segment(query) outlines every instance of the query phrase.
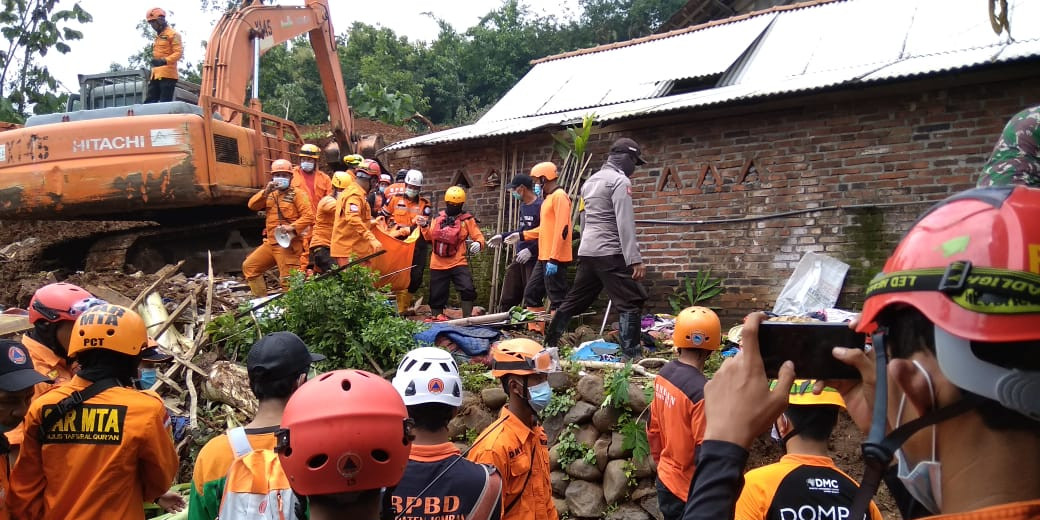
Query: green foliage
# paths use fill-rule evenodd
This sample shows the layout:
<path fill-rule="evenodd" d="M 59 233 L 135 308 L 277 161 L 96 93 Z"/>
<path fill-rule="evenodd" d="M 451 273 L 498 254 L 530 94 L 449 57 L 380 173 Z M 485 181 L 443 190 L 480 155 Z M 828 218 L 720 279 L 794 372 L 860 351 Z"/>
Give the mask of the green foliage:
<path fill-rule="evenodd" d="M 703 370 L 705 377 L 709 379 L 717 372 L 724 360 L 724 359 L 719 352 L 714 352 L 706 359 Z"/>
<path fill-rule="evenodd" d="M 567 412 L 575 403 L 575 389 L 569 388 L 564 392 L 554 392 L 550 401 L 541 415 L 544 420 Z"/>
<path fill-rule="evenodd" d="M 627 450 L 632 450 L 634 459 L 641 460 L 645 460 L 650 454 L 650 448 L 646 432 L 645 425 L 637 420 L 632 419 L 631 415 L 626 412 L 622 414 L 617 423 L 616 430 L 623 435 L 622 449 Z"/>
<path fill-rule="evenodd" d="M 629 383 L 632 372 L 632 365 L 629 361 L 625 366 L 619 369 L 608 371 L 605 378 L 604 385 L 605 399 L 601 407 L 613 406 L 618 409 L 623 408 L 629 404 Z"/>
<path fill-rule="evenodd" d="M 590 464 L 595 464 L 595 453 L 593 449 L 584 443 L 577 441 L 574 433 L 577 428 L 576 424 L 569 424 L 564 430 L 558 438 L 556 446 L 557 446 L 558 460 L 561 467 L 566 467 L 572 462 L 580 459 Z"/>
<path fill-rule="evenodd" d="M 674 314 L 677 314 L 689 306 L 703 306 L 705 302 L 723 292 L 724 288 L 722 280 L 710 278 L 711 270 L 702 271 L 696 271 L 693 277 L 685 277 L 682 284 L 674 289 L 672 294 L 668 298 Z"/>
<path fill-rule="evenodd" d="M 214 344 L 220 346 L 224 357 L 233 360 L 244 360 L 251 345 L 265 333 L 273 331 L 267 324 L 268 320 L 262 317 L 254 320 L 255 315 L 236 319 L 234 313 L 228 313 L 213 318 L 206 326 L 206 331 Z M 249 305 L 245 304 L 237 310 L 242 311 L 248 310 Z"/>
<path fill-rule="evenodd" d="M 464 389 L 472 393 L 476 393 L 487 387 L 499 384 L 497 380 L 492 376 L 490 370 L 484 365 L 475 363 L 459 364 L 460 376 L 462 380 Z"/>
<path fill-rule="evenodd" d="M 416 113 L 414 99 L 412 95 L 400 92 L 389 92 L 385 86 L 381 87 L 362 82 L 351 89 L 349 97 L 355 112 L 361 116 L 395 125 L 400 125 L 411 118 Z"/>

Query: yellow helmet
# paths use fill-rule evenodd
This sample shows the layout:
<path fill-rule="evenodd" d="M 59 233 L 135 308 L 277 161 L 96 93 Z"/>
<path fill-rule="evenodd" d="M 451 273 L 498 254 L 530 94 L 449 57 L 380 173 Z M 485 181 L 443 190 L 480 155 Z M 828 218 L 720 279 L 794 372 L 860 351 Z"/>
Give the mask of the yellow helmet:
<path fill-rule="evenodd" d="M 458 186 L 452 186 L 446 191 L 445 196 L 445 202 L 455 204 L 463 204 L 466 200 L 466 194 L 463 188 Z"/>
<path fill-rule="evenodd" d="M 547 181 L 551 181 L 558 178 L 558 173 L 556 165 L 551 162 L 542 162 L 535 165 L 531 170 L 530 176 L 536 178 L 543 178 Z"/>
<path fill-rule="evenodd" d="M 140 315 L 126 307 L 108 304 L 92 307 L 78 317 L 73 328 L 68 350 L 69 357 L 75 357 L 81 353 L 96 349 L 104 349 L 132 356 L 138 356 L 148 341 L 146 326 Z"/>
<path fill-rule="evenodd" d="M 507 374 L 528 375 L 539 373 L 550 373 L 558 371 L 559 367 L 558 351 L 554 348 L 545 348 L 537 342 L 527 338 L 516 338 L 502 341 L 491 348 L 492 363 L 492 376 L 499 378 Z"/>
<path fill-rule="evenodd" d="M 344 171 L 338 171 L 334 173 L 332 178 L 331 183 L 334 188 L 340 189 L 344 189 L 348 187 L 351 181 L 351 177 L 349 173 Z"/>
<path fill-rule="evenodd" d="M 806 406 L 815 405 L 831 405 L 845 408 L 845 403 L 841 395 L 836 389 L 826 386 L 820 395 L 813 395 L 813 380 L 795 380 L 789 393 L 789 404 Z M 770 385 L 771 389 L 776 387 L 777 381 L 773 380 Z"/>
<path fill-rule="evenodd" d="M 343 158 L 343 162 L 349 167 L 353 168 L 357 168 L 364 160 L 362 156 L 358 154 L 351 154 Z"/>
<path fill-rule="evenodd" d="M 312 144 L 305 144 L 300 148 L 299 155 L 302 157 L 308 157 L 316 159 L 320 157 L 320 149 L 316 145 Z"/>

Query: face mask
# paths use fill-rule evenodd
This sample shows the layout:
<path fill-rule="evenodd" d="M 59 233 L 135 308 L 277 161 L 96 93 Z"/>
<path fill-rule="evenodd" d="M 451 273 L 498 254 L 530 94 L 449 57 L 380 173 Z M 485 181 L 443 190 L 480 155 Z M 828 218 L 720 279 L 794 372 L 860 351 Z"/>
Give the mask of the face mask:
<path fill-rule="evenodd" d="M 909 464 L 904 451 L 900 449 L 895 452 L 898 463 L 898 469 L 897 476 L 906 488 L 910 495 L 931 512 L 937 515 L 940 511 L 941 498 L 941 464 L 936 459 L 936 425 L 931 425 L 932 435 L 931 460 L 918 462 L 911 471 L 909 468 Z M 933 409 L 935 406 L 935 392 L 929 373 L 922 367 L 918 361 L 913 360 L 914 365 L 923 373 L 929 387 Z M 896 427 L 900 426 L 906 400 L 905 392 L 901 399 L 896 419 Z"/>
<path fill-rule="evenodd" d="M 518 192 L 514 191 L 510 193 L 514 199 L 518 201 L 522 200 L 522 197 Z"/>
<path fill-rule="evenodd" d="M 380 184 L 377 188 L 378 192 L 381 194 L 385 193 L 387 186 L 381 185 Z"/>
<path fill-rule="evenodd" d="M 413 199 L 417 197 L 419 193 L 419 190 L 411 188 L 407 188 L 405 191 L 406 196 Z"/>
<path fill-rule="evenodd" d="M 540 184 L 535 184 L 533 190 L 535 196 L 541 196 L 542 194 L 542 185 Z"/>
<path fill-rule="evenodd" d="M 288 188 L 290 184 L 290 179 L 286 177 L 274 177 L 273 180 L 277 189 L 283 190 Z"/>
<path fill-rule="evenodd" d="M 315 162 L 305 161 L 300 163 L 300 166 L 303 171 L 307 172 L 311 172 L 313 171 L 315 167 Z"/>
<path fill-rule="evenodd" d="M 140 375 L 138 379 L 141 387 L 141 389 L 149 389 L 155 384 L 156 380 L 156 370 L 149 368 L 144 368 L 140 370 Z"/>
<path fill-rule="evenodd" d="M 550 401 L 552 396 L 552 389 L 547 380 L 546 381 L 528 388 L 529 397 L 528 402 L 532 409 L 538 414 L 539 414 L 546 408 Z"/>
<path fill-rule="evenodd" d="M 609 156 L 608 161 L 620 170 L 627 177 L 631 177 L 635 170 L 636 166 L 634 158 L 627 153 L 616 153 Z"/>
<path fill-rule="evenodd" d="M 448 216 L 456 216 L 461 213 L 462 209 L 462 205 L 456 204 L 446 204 L 445 213 Z"/>

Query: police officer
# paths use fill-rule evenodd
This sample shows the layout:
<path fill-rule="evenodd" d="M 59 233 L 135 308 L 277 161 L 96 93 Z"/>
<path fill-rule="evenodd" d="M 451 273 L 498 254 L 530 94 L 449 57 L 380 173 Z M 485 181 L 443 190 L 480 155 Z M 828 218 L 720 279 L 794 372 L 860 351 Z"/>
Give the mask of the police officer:
<path fill-rule="evenodd" d="M 574 281 L 565 300 L 550 322 L 545 340 L 547 346 L 555 347 L 564 332 L 571 317 L 586 310 L 604 288 L 620 314 L 621 347 L 624 359 L 635 359 L 641 356 L 640 335 L 640 315 L 648 293 L 639 281 L 645 276 L 645 270 L 636 240 L 630 177 L 634 173 L 636 166 L 645 164 L 638 144 L 630 138 L 619 138 L 612 146 L 606 163 L 583 184 L 581 191 L 584 209 L 582 216 L 582 236 L 578 252 L 579 262 Z"/>

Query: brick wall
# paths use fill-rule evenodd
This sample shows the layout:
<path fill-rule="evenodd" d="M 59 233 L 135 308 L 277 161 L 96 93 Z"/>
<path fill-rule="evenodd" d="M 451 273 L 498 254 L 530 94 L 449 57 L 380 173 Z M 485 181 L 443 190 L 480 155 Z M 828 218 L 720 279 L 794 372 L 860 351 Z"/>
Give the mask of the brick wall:
<path fill-rule="evenodd" d="M 652 310 L 668 311 L 667 294 L 687 275 L 710 267 L 713 276 L 723 279 L 728 290 L 711 303 L 721 309 L 725 324 L 735 322 L 748 311 L 770 307 L 803 253 L 811 251 L 831 255 L 851 265 L 838 307 L 859 309 L 863 284 L 878 271 L 897 241 L 930 202 L 972 186 L 1007 118 L 1022 108 L 1040 103 L 1034 79 L 997 81 L 950 87 L 922 82 L 843 94 L 823 94 L 750 105 L 734 110 L 652 118 L 604 127 L 590 145 L 595 170 L 613 139 L 623 135 L 637 139 L 650 161 L 633 176 L 633 196 L 641 247 L 646 258 Z M 501 188 L 483 186 L 489 172 L 506 173 L 515 156 L 524 169 L 550 157 L 552 139 L 545 131 L 397 151 L 389 158 L 394 167 L 421 168 L 438 197 L 461 171 L 470 181 L 468 208 L 480 217 L 486 230 L 496 227 Z"/>

